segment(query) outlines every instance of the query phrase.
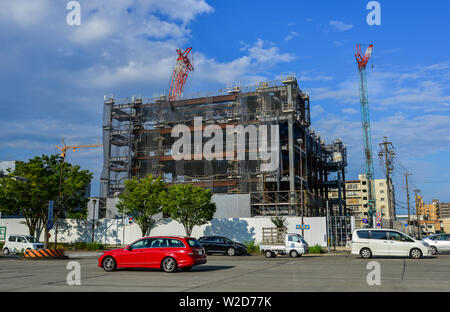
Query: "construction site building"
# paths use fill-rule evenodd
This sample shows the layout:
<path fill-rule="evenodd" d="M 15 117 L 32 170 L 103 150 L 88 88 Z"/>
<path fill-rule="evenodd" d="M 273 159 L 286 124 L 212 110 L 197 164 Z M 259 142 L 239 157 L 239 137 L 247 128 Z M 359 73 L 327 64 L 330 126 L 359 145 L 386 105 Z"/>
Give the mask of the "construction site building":
<path fill-rule="evenodd" d="M 216 194 L 250 194 L 251 216 L 326 216 L 326 203 L 330 189 L 338 190 L 338 197 L 331 200 L 330 211 L 331 215 L 346 215 L 344 172 L 347 165 L 346 146 L 338 139 L 327 145 L 311 128 L 309 95 L 301 90 L 294 76 L 288 76 L 281 81 L 259 83 L 253 87 L 241 88 L 237 86 L 208 96 L 198 96 L 169 102 L 165 97 L 146 99 L 139 97 L 117 100 L 112 96 L 105 96 L 103 125 L 104 147 L 104 166 L 101 177 L 101 197 L 115 197 L 124 190 L 124 181 L 130 177 L 162 176 L 168 184 L 188 183 L 210 189 Z M 276 150 L 279 156 L 279 165 L 267 171 L 266 160 L 235 157 L 231 159 L 224 153 L 223 159 L 206 159 L 201 153 L 201 148 L 209 139 L 200 135 L 208 125 L 215 125 L 222 129 L 224 145 L 226 140 L 225 129 L 230 126 L 255 126 L 259 134 L 262 125 L 279 127 L 277 141 L 267 134 L 271 148 Z M 187 126 L 192 132 L 192 152 L 194 160 L 174 160 L 173 145 L 178 138 L 171 136 L 176 125 Z M 249 138 L 244 147 L 247 154 L 254 152 L 251 133 L 247 133 Z M 194 143 L 199 131 L 202 144 Z M 236 142 L 234 156 L 239 147 Z M 194 120 L 201 121 L 200 128 Z"/>

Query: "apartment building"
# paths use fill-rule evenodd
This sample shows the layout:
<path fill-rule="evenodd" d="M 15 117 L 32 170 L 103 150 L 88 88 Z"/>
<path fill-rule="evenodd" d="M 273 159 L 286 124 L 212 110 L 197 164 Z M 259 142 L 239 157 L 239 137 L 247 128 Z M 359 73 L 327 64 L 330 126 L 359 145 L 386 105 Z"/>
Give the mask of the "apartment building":
<path fill-rule="evenodd" d="M 367 218 L 367 214 L 369 209 L 368 204 L 368 181 L 365 174 L 358 175 L 358 180 L 349 180 L 345 181 L 346 199 L 347 208 L 350 212 L 351 215 L 355 216 L 356 228 L 363 228 L 364 224 L 363 219 Z M 374 179 L 374 192 L 376 203 L 376 211 L 381 213 L 381 219 L 390 219 L 389 207 L 389 203 L 393 204 L 393 195 L 390 200 L 388 197 L 388 187 L 385 179 Z M 329 194 L 329 198 L 335 198 L 337 195 L 337 191 L 332 190 Z M 393 194 L 393 189 L 391 186 L 391 194 Z"/>

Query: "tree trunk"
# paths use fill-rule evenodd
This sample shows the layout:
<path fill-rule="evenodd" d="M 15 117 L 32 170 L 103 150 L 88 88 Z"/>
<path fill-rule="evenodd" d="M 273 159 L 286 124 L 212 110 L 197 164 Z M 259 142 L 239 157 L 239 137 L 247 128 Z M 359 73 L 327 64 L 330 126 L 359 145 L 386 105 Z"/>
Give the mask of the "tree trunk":
<path fill-rule="evenodd" d="M 48 248 L 49 242 L 49 238 L 48 236 L 49 232 L 46 225 L 44 227 L 44 248 Z"/>

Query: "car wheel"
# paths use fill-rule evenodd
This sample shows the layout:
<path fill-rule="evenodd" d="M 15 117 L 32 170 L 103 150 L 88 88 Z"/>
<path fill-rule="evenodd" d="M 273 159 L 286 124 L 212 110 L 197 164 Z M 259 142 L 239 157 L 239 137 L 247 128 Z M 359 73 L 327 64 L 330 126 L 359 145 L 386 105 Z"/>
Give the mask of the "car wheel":
<path fill-rule="evenodd" d="M 8 248 L 4 248 L 3 251 L 4 254 L 7 255 L 9 254 L 9 249 Z"/>
<path fill-rule="evenodd" d="M 167 257 L 165 258 L 164 258 L 161 264 L 162 270 L 168 273 L 171 273 L 176 271 L 177 269 L 177 264 L 175 259 L 171 257 Z"/>
<path fill-rule="evenodd" d="M 437 248 L 434 246 L 429 247 L 431 248 L 431 251 L 432 255 L 436 255 L 438 252 Z"/>
<path fill-rule="evenodd" d="M 420 249 L 415 248 L 410 251 L 410 257 L 414 259 L 420 259 L 422 257 L 422 253 Z"/>
<path fill-rule="evenodd" d="M 294 250 L 291 250 L 289 254 L 290 257 L 294 258 L 298 257 L 298 252 Z"/>
<path fill-rule="evenodd" d="M 103 267 L 105 271 L 110 272 L 114 271 L 116 269 L 117 265 L 117 264 L 114 258 L 110 256 L 108 256 L 104 258 L 102 262 L 102 267 Z"/>
<path fill-rule="evenodd" d="M 372 257 L 372 253 L 370 249 L 368 248 L 363 248 L 362 250 L 361 248 L 360 254 L 362 258 L 367 259 Z"/>
<path fill-rule="evenodd" d="M 228 256 L 235 256 L 236 254 L 236 249 L 232 247 L 231 247 L 227 249 L 227 252 Z"/>
<path fill-rule="evenodd" d="M 270 258 L 273 257 L 273 253 L 269 250 L 268 250 L 264 252 L 264 254 L 266 258 Z"/>

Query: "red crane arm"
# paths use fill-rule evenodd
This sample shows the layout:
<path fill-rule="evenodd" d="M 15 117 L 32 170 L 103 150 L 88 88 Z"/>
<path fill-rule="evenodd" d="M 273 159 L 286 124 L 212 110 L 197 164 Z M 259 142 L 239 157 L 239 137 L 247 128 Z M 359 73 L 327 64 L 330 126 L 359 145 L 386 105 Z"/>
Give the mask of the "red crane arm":
<path fill-rule="evenodd" d="M 180 97 L 184 89 L 185 84 L 190 71 L 194 70 L 189 54 L 193 48 L 190 47 L 183 51 L 181 49 L 177 49 L 178 56 L 175 67 L 172 74 L 169 91 L 168 98 L 169 101 L 174 101 Z"/>

